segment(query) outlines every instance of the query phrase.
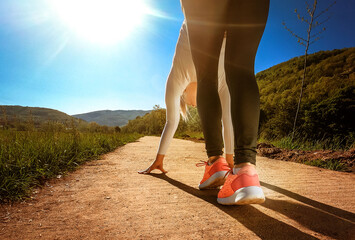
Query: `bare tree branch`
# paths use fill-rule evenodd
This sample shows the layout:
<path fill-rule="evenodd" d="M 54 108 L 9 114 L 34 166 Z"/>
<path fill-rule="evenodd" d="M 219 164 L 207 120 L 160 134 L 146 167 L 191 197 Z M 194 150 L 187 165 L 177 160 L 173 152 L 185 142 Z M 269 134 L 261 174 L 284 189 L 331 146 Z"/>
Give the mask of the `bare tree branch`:
<path fill-rule="evenodd" d="M 323 38 L 324 37 L 317 37 L 316 39 L 311 42 L 310 41 L 310 45 L 311 45 L 319 40 Z"/>
<path fill-rule="evenodd" d="M 301 39 L 301 40 L 306 42 L 307 40 L 303 37 L 300 36 L 294 32 L 289 28 L 287 26 L 284 22 L 283 24 L 285 29 L 290 32 L 292 36 L 296 37 L 297 39 Z"/>
<path fill-rule="evenodd" d="M 314 20 L 318 19 L 318 18 L 327 12 L 328 12 L 331 7 L 335 5 L 337 1 L 334 1 L 334 2 L 330 4 L 327 8 L 320 12 L 318 15 L 314 17 Z"/>
<path fill-rule="evenodd" d="M 300 45 L 304 46 L 305 48 L 306 46 L 306 44 L 304 42 L 300 42 Z"/>
<path fill-rule="evenodd" d="M 308 25 L 309 23 L 308 19 L 302 17 L 301 21 L 302 19 L 302 21 L 307 23 Z"/>
<path fill-rule="evenodd" d="M 328 18 L 321 22 L 316 22 L 313 26 L 313 27 L 317 27 L 322 25 L 326 23 L 326 22 L 330 20 L 331 17 L 329 16 Z"/>
<path fill-rule="evenodd" d="M 309 4 L 307 0 L 306 3 L 306 8 L 309 15 L 311 14 L 311 9 Z"/>
<path fill-rule="evenodd" d="M 312 39 L 317 36 L 318 36 L 326 30 L 324 27 L 323 29 L 315 34 L 311 35 L 311 39 Z"/>
<path fill-rule="evenodd" d="M 299 14 L 297 14 L 297 18 L 303 22 L 307 22 L 305 23 L 309 24 L 309 22 L 307 18 Z"/>

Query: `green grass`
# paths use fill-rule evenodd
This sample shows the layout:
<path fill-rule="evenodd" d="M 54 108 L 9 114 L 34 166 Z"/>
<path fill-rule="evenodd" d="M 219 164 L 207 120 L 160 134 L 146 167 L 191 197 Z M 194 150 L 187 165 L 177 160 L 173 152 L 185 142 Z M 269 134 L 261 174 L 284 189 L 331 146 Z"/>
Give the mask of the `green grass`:
<path fill-rule="evenodd" d="M 202 132 L 196 132 L 187 131 L 180 133 L 176 133 L 174 137 L 181 139 L 196 140 L 200 140 L 198 141 L 204 140 L 204 137 Z"/>
<path fill-rule="evenodd" d="M 325 160 L 318 159 L 316 160 L 302 162 L 307 165 L 314 166 L 318 167 L 332 170 L 337 171 L 347 171 L 348 169 L 346 165 L 338 160 L 334 159 L 323 161 Z"/>
<path fill-rule="evenodd" d="M 291 137 L 289 136 L 283 138 L 270 141 L 259 139 L 259 142 L 263 142 L 270 143 L 279 148 L 293 150 L 313 151 L 320 150 L 330 150 L 339 151 L 348 150 L 354 147 L 354 141 L 353 137 L 343 138 L 323 139 L 321 140 L 311 141 L 301 137 L 297 133 L 295 139 L 292 141 Z M 349 171 L 349 167 L 338 159 L 333 159 L 325 160 L 317 159 L 315 160 L 310 160 L 302 161 L 303 164 L 314 166 L 327 169 L 338 171 Z"/>
<path fill-rule="evenodd" d="M 335 139 L 329 140 L 329 139 L 314 141 L 310 141 L 306 139 L 301 139 L 299 135 L 292 141 L 290 136 L 280 139 L 270 141 L 263 139 L 259 139 L 258 142 L 270 143 L 279 148 L 285 149 L 296 150 L 312 151 L 316 150 L 346 150 L 350 149 L 354 147 L 354 141 L 350 139 L 346 139 L 345 149 L 344 148 L 344 139 Z M 303 161 L 302 163 L 305 164 L 322 168 L 338 171 L 349 171 L 348 166 L 337 159 L 323 160 L 318 159 L 316 160 Z M 203 132 L 182 132 L 175 135 L 176 138 L 192 140 L 199 140 L 203 139 Z"/>
<path fill-rule="evenodd" d="M 293 150 L 294 149 L 307 151 L 318 150 L 348 150 L 354 147 L 354 139 L 352 136 L 347 138 L 339 138 L 341 137 L 330 139 L 310 140 L 305 137 L 303 137 L 298 134 L 297 133 L 292 141 L 291 135 L 280 139 L 271 140 L 259 139 L 259 142 L 264 142 L 273 144 L 276 147 L 285 149 L 289 149 Z"/>
<path fill-rule="evenodd" d="M 102 154 L 112 151 L 117 147 L 136 140 L 142 135 L 138 134 L 102 133 L 81 133 L 74 130 L 72 133 L 56 132 L 39 132 L 31 131 L 22 132 L 18 131 L 0 130 L 0 202 L 5 202 L 24 199 L 28 196 L 32 188 L 43 184 L 46 180 L 58 175 L 73 170 L 82 163 L 89 160 L 96 159 Z"/>

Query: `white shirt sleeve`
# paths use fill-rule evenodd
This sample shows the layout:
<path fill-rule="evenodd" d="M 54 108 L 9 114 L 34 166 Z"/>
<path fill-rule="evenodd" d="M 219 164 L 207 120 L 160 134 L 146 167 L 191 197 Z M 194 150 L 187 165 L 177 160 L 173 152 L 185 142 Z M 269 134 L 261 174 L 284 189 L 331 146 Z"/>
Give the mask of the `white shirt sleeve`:
<path fill-rule="evenodd" d="M 166 86 L 165 100 L 166 106 L 166 123 L 163 131 L 161 137 L 160 144 L 158 150 L 158 154 L 165 155 L 169 146 L 178 126 L 180 118 L 180 99 L 182 95 L 188 84 L 192 81 L 196 81 L 196 75 L 189 44 L 186 26 L 186 23 L 184 22 L 181 28 L 180 33 L 178 40 L 171 70 L 169 74 Z"/>
<path fill-rule="evenodd" d="M 222 44 L 221 51 L 219 60 L 218 73 L 218 91 L 220 99 L 222 110 L 222 123 L 223 127 L 222 132 L 223 130 L 224 149 L 226 154 L 234 154 L 234 137 L 232 121 L 231 114 L 231 105 L 230 94 L 226 82 L 226 78 L 224 68 L 224 61 L 226 40 L 225 37 Z"/>

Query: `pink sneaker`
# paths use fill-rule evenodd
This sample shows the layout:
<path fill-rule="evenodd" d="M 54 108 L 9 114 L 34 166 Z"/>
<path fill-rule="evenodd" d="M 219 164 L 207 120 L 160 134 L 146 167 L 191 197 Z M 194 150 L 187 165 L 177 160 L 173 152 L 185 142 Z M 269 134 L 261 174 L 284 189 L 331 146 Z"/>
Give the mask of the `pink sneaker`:
<path fill-rule="evenodd" d="M 260 186 L 259 178 L 254 166 L 248 165 L 243 167 L 239 170 L 237 174 L 230 173 L 227 178 L 221 190 L 219 191 L 217 200 L 219 204 L 226 205 L 235 205 L 258 204 L 265 202 L 265 197 L 263 192 Z"/>
<path fill-rule="evenodd" d="M 225 158 L 221 157 L 215 161 L 212 165 L 208 165 L 208 163 L 204 162 L 196 164 L 196 166 L 205 166 L 205 170 L 203 178 L 199 185 L 199 189 L 202 190 L 202 189 L 215 188 L 220 186 L 223 185 L 226 179 L 226 175 L 230 169 L 230 168 Z"/>

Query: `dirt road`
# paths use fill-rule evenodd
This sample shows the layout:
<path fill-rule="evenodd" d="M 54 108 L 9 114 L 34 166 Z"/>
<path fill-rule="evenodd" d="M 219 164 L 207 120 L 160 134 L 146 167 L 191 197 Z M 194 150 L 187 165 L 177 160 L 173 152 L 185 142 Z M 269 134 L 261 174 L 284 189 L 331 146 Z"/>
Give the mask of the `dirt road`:
<path fill-rule="evenodd" d="M 196 168 L 194 163 L 205 159 L 204 147 L 202 143 L 174 139 L 167 156 L 165 164 L 168 174 L 138 175 L 137 171 L 147 166 L 154 158 L 159 141 L 158 137 L 144 137 L 137 142 L 128 144 L 105 156 L 100 160 L 89 162 L 73 173 L 50 182 L 35 194 L 32 200 L 10 206 L 6 205 L 0 207 L 0 239 L 203 239 L 355 239 L 355 174 L 336 172 L 289 162 L 285 162 L 258 157 L 257 164 L 261 183 L 267 199 L 263 205 L 235 206 L 220 206 L 216 200 L 217 190 L 200 191 L 196 188 L 203 174 L 203 168 Z"/>

